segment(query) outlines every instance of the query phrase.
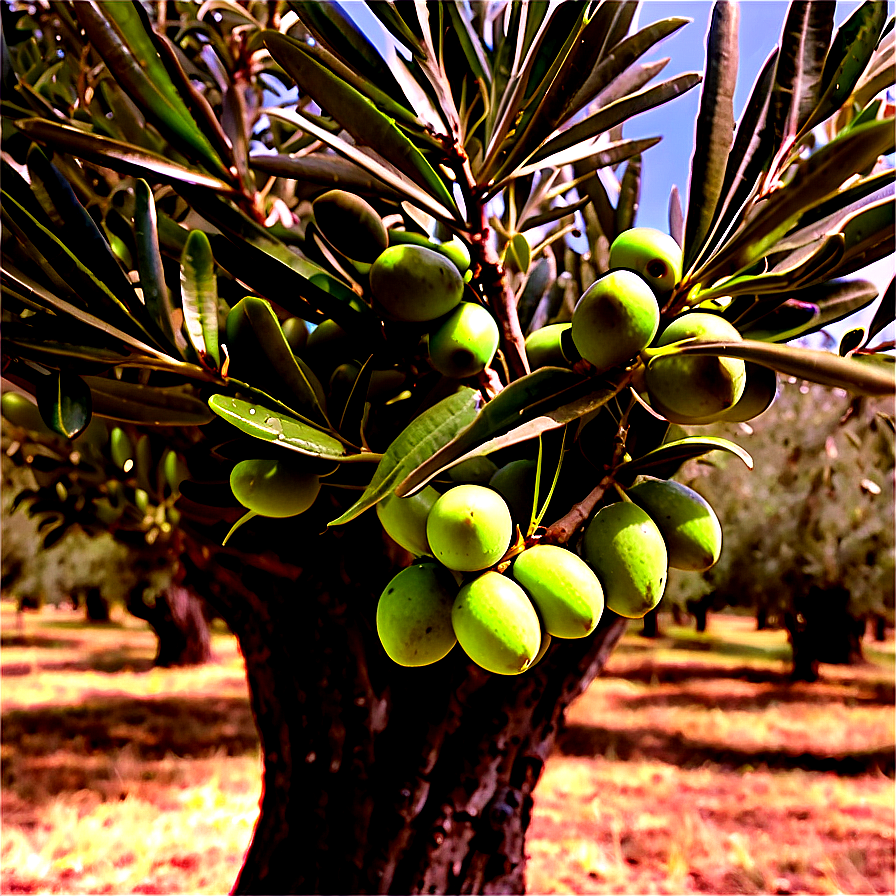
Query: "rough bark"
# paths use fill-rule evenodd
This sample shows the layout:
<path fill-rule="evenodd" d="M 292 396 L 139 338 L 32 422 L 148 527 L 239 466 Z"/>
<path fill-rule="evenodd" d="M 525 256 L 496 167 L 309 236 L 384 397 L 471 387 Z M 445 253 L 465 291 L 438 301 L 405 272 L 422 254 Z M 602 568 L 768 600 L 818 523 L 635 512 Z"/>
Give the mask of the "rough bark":
<path fill-rule="evenodd" d="M 157 635 L 158 643 L 155 664 L 161 667 L 200 665 L 210 661 L 212 657 L 210 629 L 202 601 L 194 592 L 180 584 L 172 584 L 151 602 L 145 600 L 142 587 L 138 588 L 128 596 L 127 609 L 133 615 L 146 621 Z"/>
<path fill-rule="evenodd" d="M 191 552 L 197 572 L 204 573 L 208 595 L 240 641 L 264 758 L 264 787 L 259 820 L 235 893 L 519 893 L 524 891 L 524 840 L 531 814 L 533 792 L 568 704 L 600 670 L 624 629 L 625 621 L 608 613 L 593 637 L 579 641 L 556 641 L 538 666 L 517 678 L 488 674 L 468 661 L 458 647 L 433 667 L 402 669 L 385 657 L 375 632 L 376 599 L 394 571 L 375 520 L 366 529 L 363 516 L 344 533 L 333 532 L 315 539 L 314 550 L 288 568 L 276 557 Z"/>

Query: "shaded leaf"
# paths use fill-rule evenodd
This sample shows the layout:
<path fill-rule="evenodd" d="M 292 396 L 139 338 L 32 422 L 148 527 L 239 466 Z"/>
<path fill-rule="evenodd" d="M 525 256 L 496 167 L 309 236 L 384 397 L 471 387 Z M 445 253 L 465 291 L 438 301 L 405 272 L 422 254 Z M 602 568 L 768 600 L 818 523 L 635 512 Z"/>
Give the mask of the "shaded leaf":
<path fill-rule="evenodd" d="M 127 382 L 108 377 L 84 376 L 84 380 L 91 392 L 94 413 L 99 416 L 127 423 L 167 426 L 198 426 L 206 424 L 212 420 L 213 416 L 206 403 L 197 397 L 190 388 L 181 387 L 159 387 Z"/>
<path fill-rule="evenodd" d="M 90 390 L 85 382 L 80 376 L 63 370 L 59 370 L 41 378 L 38 382 L 36 393 L 37 404 L 42 418 L 49 428 L 68 439 L 73 439 L 85 430 L 91 419 L 92 407 Z"/>
<path fill-rule="evenodd" d="M 896 319 L 896 278 L 892 278 L 881 299 L 881 301 L 868 328 L 868 342 L 886 327 Z"/>
<path fill-rule="evenodd" d="M 369 99 L 326 69 L 307 53 L 299 42 L 273 31 L 265 31 L 264 36 L 265 44 L 276 59 L 304 91 L 333 116 L 357 142 L 367 145 L 425 189 L 456 218 L 460 218 L 452 196 L 439 176 L 415 145 L 401 131 L 390 118 L 378 110 Z"/>
<path fill-rule="evenodd" d="M 34 140 L 104 167 L 140 178 L 156 178 L 166 183 L 182 183 L 205 187 L 224 194 L 236 194 L 232 185 L 212 175 L 173 162 L 161 155 L 127 143 L 90 133 L 71 126 L 42 119 L 24 119 L 14 122 L 17 127 Z"/>
<path fill-rule="evenodd" d="M 712 451 L 721 450 L 734 454 L 751 470 L 754 464 L 750 454 L 738 445 L 724 438 L 709 436 L 692 436 L 666 443 L 640 457 L 621 464 L 615 470 L 616 475 L 629 477 L 646 473 L 663 478 L 662 472 L 669 467 L 675 470 L 686 461 L 703 456 Z"/>

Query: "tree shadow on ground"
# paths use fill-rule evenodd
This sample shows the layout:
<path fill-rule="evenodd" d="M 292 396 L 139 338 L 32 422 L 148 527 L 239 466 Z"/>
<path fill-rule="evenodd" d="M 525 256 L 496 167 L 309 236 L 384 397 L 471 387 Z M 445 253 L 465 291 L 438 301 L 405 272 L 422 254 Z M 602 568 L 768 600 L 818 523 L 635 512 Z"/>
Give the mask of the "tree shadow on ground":
<path fill-rule="evenodd" d="M 123 645 L 117 648 L 107 647 L 81 655 L 76 659 L 52 661 L 41 660 L 4 663 L 0 669 L 0 676 L 23 676 L 48 672 L 63 672 L 80 673 L 87 672 L 116 673 L 126 670 L 134 672 L 147 672 L 155 666 L 154 652 L 143 647 L 134 647 Z M 77 641 L 73 646 L 78 647 Z"/>
<path fill-rule="evenodd" d="M 0 636 L 0 648 L 30 648 L 53 649 L 73 649 L 79 647 L 82 642 L 80 640 L 72 639 L 55 638 L 44 635 L 30 634 L 9 634 L 5 633 Z"/>
<path fill-rule="evenodd" d="M 726 712 L 733 711 L 762 712 L 777 704 L 799 704 L 822 705 L 826 704 L 869 705 L 894 705 L 894 685 L 878 684 L 855 689 L 848 695 L 820 691 L 810 688 L 797 689 L 789 686 L 775 687 L 750 694 L 658 693 L 626 696 L 618 701 L 628 709 L 633 710 L 659 706 L 719 709 Z"/>
<path fill-rule="evenodd" d="M 831 772 L 843 776 L 855 776 L 877 772 L 892 777 L 896 776 L 896 756 L 892 748 L 861 751 L 843 755 L 823 755 L 815 753 L 753 748 L 742 750 L 690 738 L 679 732 L 671 732 L 649 727 L 615 730 L 580 724 L 569 724 L 559 734 L 555 749 L 562 754 L 584 757 L 604 756 L 616 760 L 654 760 L 685 768 L 697 768 L 707 764 L 732 770 L 761 767 L 784 770 L 798 769 L 816 772 Z"/>
<path fill-rule="evenodd" d="M 98 696 L 75 706 L 44 706 L 33 709 L 17 709 L 4 712 L 0 718 L 5 756 L 17 752 L 32 756 L 46 755 L 62 750 L 75 757 L 109 753 L 128 748 L 133 757 L 143 760 L 161 759 L 172 753 L 182 758 L 201 758 L 217 754 L 236 755 L 254 753 L 258 746 L 258 736 L 247 699 L 234 697 L 156 697 L 138 698 L 115 696 Z"/>

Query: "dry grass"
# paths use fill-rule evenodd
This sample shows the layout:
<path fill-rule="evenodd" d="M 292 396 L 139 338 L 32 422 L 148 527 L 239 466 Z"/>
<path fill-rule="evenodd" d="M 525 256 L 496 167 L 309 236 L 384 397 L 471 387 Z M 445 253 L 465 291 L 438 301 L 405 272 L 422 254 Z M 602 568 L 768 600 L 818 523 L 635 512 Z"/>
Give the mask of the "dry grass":
<path fill-rule="evenodd" d="M 571 709 L 567 726 L 538 786 L 529 842 L 528 890 L 538 893 L 894 893 L 893 642 L 872 646 L 875 663 L 855 668 L 825 666 L 817 685 L 789 685 L 783 633 L 752 631 L 748 620 L 715 617 L 706 636 L 676 629 L 654 644 L 629 633 L 615 654 L 606 673 Z M 69 611 L 28 614 L 20 631 L 9 604 L 2 606 L 2 847 L 0 851 L 0 890 L 4 893 L 227 893 L 236 877 L 255 822 L 260 786 L 258 744 L 248 705 L 242 660 L 232 638 L 222 631 L 214 635 L 215 663 L 184 671 L 153 669 L 154 638 L 142 623 L 122 614 L 110 625 L 88 625 Z"/>

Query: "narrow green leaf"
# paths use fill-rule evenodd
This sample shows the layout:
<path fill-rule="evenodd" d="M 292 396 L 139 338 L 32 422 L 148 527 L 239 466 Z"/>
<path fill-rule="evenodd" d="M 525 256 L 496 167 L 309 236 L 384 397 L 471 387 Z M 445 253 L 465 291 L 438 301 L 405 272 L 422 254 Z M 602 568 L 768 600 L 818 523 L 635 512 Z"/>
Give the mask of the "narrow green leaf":
<path fill-rule="evenodd" d="M 210 397 L 208 403 L 212 411 L 244 433 L 255 438 L 272 443 L 303 455 L 341 462 L 370 462 L 379 460 L 379 455 L 367 453 L 350 453 L 342 442 L 330 435 L 297 419 L 284 414 L 244 400 L 219 394 Z"/>
<path fill-rule="evenodd" d="M 194 230 L 189 233 L 181 258 L 181 269 L 180 273 L 182 306 L 187 334 L 202 363 L 217 371 L 221 364 L 218 335 L 218 296 L 214 260 L 208 238 L 203 231 Z"/>
<path fill-rule="evenodd" d="M 89 133 L 74 127 L 41 119 L 24 119 L 15 122 L 15 126 L 35 141 L 119 172 L 141 178 L 156 178 L 167 183 L 181 183 L 202 186 L 226 195 L 234 195 L 235 191 L 232 185 L 212 175 L 177 164 L 158 154 L 127 143 Z"/>
<path fill-rule="evenodd" d="M 680 75 L 647 89 L 612 103 L 568 128 L 542 145 L 532 158 L 532 162 L 538 162 L 609 130 L 637 114 L 667 102 L 691 89 L 701 81 L 701 76 L 695 72 Z"/>
<path fill-rule="evenodd" d="M 673 34 L 686 24 L 690 23 L 692 19 L 680 17 L 670 17 L 650 24 L 624 39 L 608 50 L 604 47 L 598 62 L 580 81 L 576 91 L 566 105 L 561 120 L 565 120 L 590 102 L 626 73 L 631 71 L 638 59 L 660 42 Z"/>
<path fill-rule="evenodd" d="M 37 403 L 42 419 L 53 430 L 65 438 L 72 439 L 84 431 L 90 422 L 92 410 L 90 389 L 80 376 L 63 370 L 55 371 L 39 380 L 36 392 Z"/>
<path fill-rule="evenodd" d="M 745 339 L 775 342 L 785 342 L 817 331 L 823 327 L 846 318 L 869 305 L 877 297 L 877 287 L 871 282 L 866 280 L 836 281 L 818 284 L 808 289 L 789 293 L 792 298 L 762 314 L 761 305 L 748 321 L 735 320 L 735 324 Z"/>
<path fill-rule="evenodd" d="M 672 467 L 676 469 L 684 462 L 704 455 L 714 450 L 723 450 L 736 456 L 751 470 L 754 465 L 751 455 L 737 444 L 723 438 L 710 436 L 694 436 L 668 442 L 636 459 L 623 463 L 615 469 L 616 475 L 629 477 L 642 474 L 656 475 L 659 468 Z"/>
<path fill-rule="evenodd" d="M 330 427 L 323 408 L 324 398 L 323 388 L 315 375 L 293 354 L 279 321 L 268 301 L 252 296 L 247 296 L 235 305 L 228 317 L 227 334 L 232 343 L 228 345 L 230 368 L 234 375 L 260 387 L 313 422 Z"/>
<path fill-rule="evenodd" d="M 152 191 L 144 179 L 138 179 L 135 184 L 134 228 L 137 251 L 137 266 L 146 309 L 150 316 L 159 326 L 171 347 L 177 347 L 173 321 L 174 308 L 167 285 L 159 245 L 156 207 Z"/>
<path fill-rule="evenodd" d="M 707 355 L 740 358 L 770 367 L 782 373 L 824 385 L 840 387 L 858 394 L 881 396 L 890 396 L 896 392 L 896 382 L 892 376 L 884 374 L 870 367 L 825 351 L 776 344 L 751 340 L 739 342 L 694 343 L 677 347 L 676 353 Z"/>
<path fill-rule="evenodd" d="M 400 482 L 398 494 L 405 496 L 419 488 L 424 482 L 474 449 L 562 406 L 587 396 L 596 389 L 593 381 L 570 370 L 545 366 L 514 381 L 486 404 L 470 424 L 436 452 L 422 457 L 419 466 L 407 470 L 406 478 Z M 527 439 L 539 434 L 534 431 Z"/>
<path fill-rule="evenodd" d="M 706 68 L 702 88 L 690 172 L 690 181 L 685 224 L 683 269 L 687 271 L 698 254 L 713 225 L 717 206 L 719 202 L 734 131 L 733 97 L 737 79 L 739 10 L 737 3 L 718 0 L 714 3 L 707 41 Z"/>
<path fill-rule="evenodd" d="M 779 146 L 795 137 L 816 106 L 821 85 L 823 67 L 834 24 L 835 4 L 820 2 L 797 2 L 790 5 L 783 27 L 773 86 L 771 92 L 766 127 L 770 129 L 775 145 Z"/>
<path fill-rule="evenodd" d="M 738 272 L 762 257 L 798 223 L 800 216 L 835 193 L 837 188 L 854 173 L 863 171 L 874 163 L 878 157 L 891 151 L 894 141 L 892 122 L 876 121 L 862 125 L 825 145 L 807 158 L 800 160 L 792 177 L 786 184 L 771 192 L 763 202 L 757 204 L 751 214 L 729 239 L 703 266 L 689 277 L 690 282 L 715 283 L 722 277 Z"/>
<path fill-rule="evenodd" d="M 160 387 L 126 382 L 109 377 L 85 376 L 84 380 L 89 387 L 92 397 L 94 414 L 117 421 L 145 425 L 172 426 L 198 426 L 206 424 L 214 418 L 206 403 L 197 397 L 190 387 Z"/>
<path fill-rule="evenodd" d="M 620 193 L 616 208 L 616 232 L 621 233 L 633 227 L 635 223 L 640 201 L 640 197 L 642 162 L 640 154 L 629 159 L 620 183 Z"/>
<path fill-rule="evenodd" d="M 401 131 L 392 119 L 380 112 L 370 100 L 350 85 L 327 70 L 307 53 L 299 42 L 273 31 L 265 31 L 264 36 L 265 44 L 274 57 L 304 91 L 341 124 L 357 142 L 367 145 L 426 190 L 459 220 L 460 216 L 453 198 L 442 180 L 416 146 Z"/>
<path fill-rule="evenodd" d="M 395 490 L 396 485 L 413 469 L 452 439 L 475 418 L 478 395 L 473 389 L 465 387 L 444 399 L 415 418 L 395 439 L 382 457 L 367 488 L 358 500 L 338 518 L 331 522 L 330 526 L 341 525 L 352 520 Z"/>
<path fill-rule="evenodd" d="M 91 45 L 103 59 L 118 82 L 127 89 L 129 95 L 173 143 L 201 160 L 210 170 L 223 177 L 229 177 L 229 173 L 203 133 L 196 124 L 176 90 L 149 37 L 144 30 L 142 20 L 130 2 L 102 3 L 91 0 L 83 0 L 73 6 L 80 22 L 86 33 Z"/>
<path fill-rule="evenodd" d="M 849 97 L 873 55 L 887 19 L 887 4 L 870 0 L 865 0 L 838 29 L 825 60 L 821 80 L 818 103 L 803 124 L 797 139 L 808 133 L 814 127 L 834 114 Z"/>
<path fill-rule="evenodd" d="M 294 156 L 283 154 L 259 154 L 250 156 L 250 164 L 256 170 L 268 175 L 296 179 L 331 188 L 337 188 L 369 196 L 402 200 L 405 195 L 380 179 L 372 175 L 347 158 L 319 153 L 306 156 Z"/>
<path fill-rule="evenodd" d="M 396 171 L 364 153 L 357 147 L 328 132 L 309 119 L 297 113 L 295 117 L 302 129 L 311 134 L 341 155 L 384 183 L 399 191 L 422 210 L 428 212 L 436 218 L 450 224 L 456 224 L 459 213 L 450 210 L 443 204 L 437 201 L 412 181 L 401 176 Z"/>
<path fill-rule="evenodd" d="M 480 85 L 480 89 L 487 89 L 487 85 L 491 83 L 492 77 L 491 69 L 485 47 L 473 27 L 468 10 L 459 4 L 449 3 L 447 7 L 452 24 L 462 47 L 471 73 Z"/>
<path fill-rule="evenodd" d="M 222 547 L 226 547 L 233 535 L 244 525 L 259 515 L 256 511 L 247 511 L 233 524 L 221 542 Z"/>

